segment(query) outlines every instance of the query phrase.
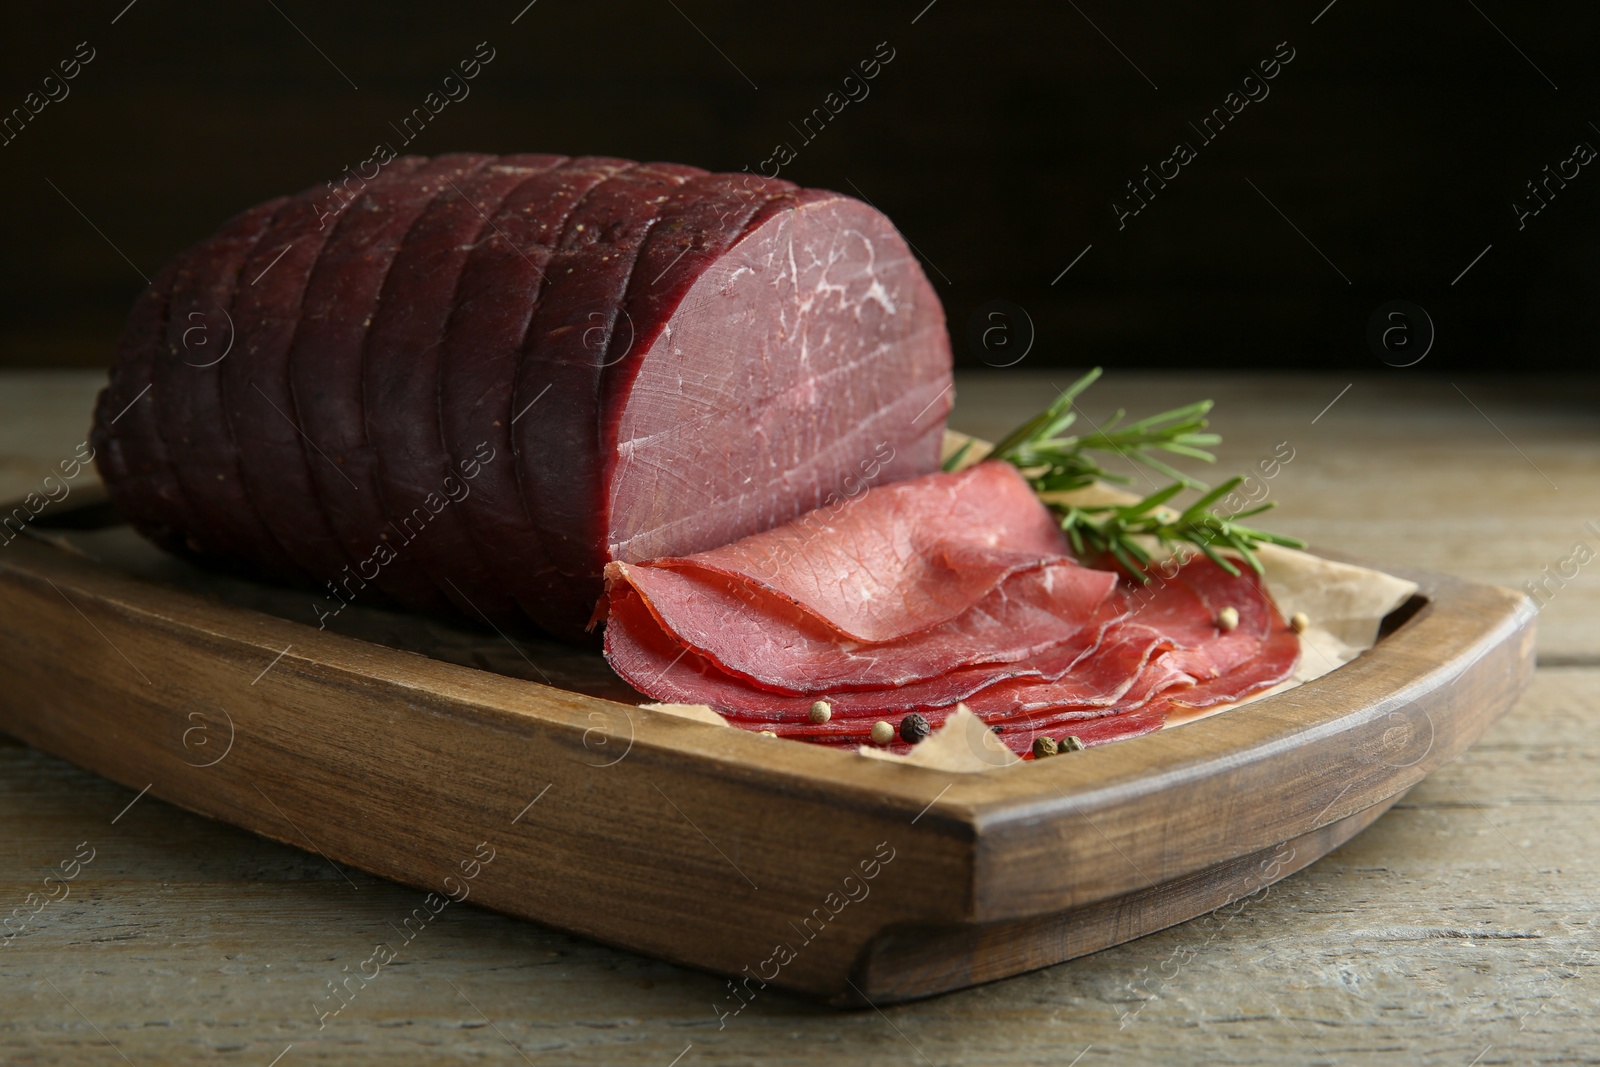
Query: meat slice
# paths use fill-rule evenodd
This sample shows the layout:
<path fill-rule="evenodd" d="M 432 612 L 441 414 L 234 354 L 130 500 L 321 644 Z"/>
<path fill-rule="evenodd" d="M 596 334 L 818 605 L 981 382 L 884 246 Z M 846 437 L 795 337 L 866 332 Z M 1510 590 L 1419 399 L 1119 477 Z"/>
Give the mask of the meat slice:
<path fill-rule="evenodd" d="M 816 511 L 797 521 L 695 555 L 652 560 L 650 566 L 721 575 L 744 585 L 750 596 L 769 603 L 768 614 L 792 607 L 828 624 L 845 637 L 867 642 L 885 642 L 945 623 L 968 611 L 1014 574 L 1071 558 L 1057 523 L 1012 465 L 988 461 L 958 473 L 935 475 L 881 487 L 848 500 L 834 512 Z"/>
<path fill-rule="evenodd" d="M 310 278 L 301 310 L 302 323 L 289 356 L 290 382 L 320 504 L 348 557 L 356 562 L 361 577 L 400 602 L 435 610 L 449 605 L 406 549 L 416 533 L 390 527 L 377 486 L 375 453 L 366 437 L 363 399 L 364 353 L 371 323 L 379 313 L 386 278 L 414 222 L 437 197 L 458 195 L 453 188 L 490 162 L 486 155 L 436 157 L 402 182 L 374 184 L 342 214 Z"/>
<path fill-rule="evenodd" d="M 377 487 L 390 528 L 411 539 L 405 552 L 464 613 L 506 617 L 516 605 L 471 539 L 455 505 L 471 493 L 475 479 L 465 476 L 472 466 L 456 467 L 445 450 L 441 430 L 439 362 L 444 334 L 458 296 L 458 283 L 471 249 L 486 235 L 505 198 L 527 179 L 564 161 L 560 156 L 507 156 L 482 168 L 474 176 L 442 191 L 411 227 L 386 278 L 378 312 L 368 333 L 362 377 L 366 435 L 377 462 Z"/>
<path fill-rule="evenodd" d="M 950 402 L 950 355 L 941 308 L 903 240 L 874 209 L 839 195 L 743 175 L 707 175 L 695 168 L 604 159 L 567 160 L 516 183 L 488 156 L 388 160 L 375 176 L 301 194 L 280 205 L 251 248 L 220 239 L 181 256 L 136 307 L 94 430 L 113 497 L 139 526 L 169 548 L 203 545 L 217 557 L 347 596 L 371 586 L 412 608 L 469 610 L 479 603 L 494 622 L 528 621 L 557 636 L 581 639 L 602 589 L 602 569 L 610 560 L 689 555 L 776 525 L 823 504 L 836 508 L 868 485 L 933 471 Z M 179 272 L 192 270 L 194 294 L 230 293 L 237 345 L 211 380 L 185 383 L 184 417 L 206 422 L 169 458 L 154 404 L 118 412 L 153 389 L 157 340 L 173 330 L 168 306 Z M 431 542 L 405 534 L 410 493 L 471 467 L 470 492 L 428 520 Z M 422 426 L 432 390 L 436 428 Z"/>
<path fill-rule="evenodd" d="M 688 648 L 657 623 L 636 593 L 631 592 L 614 602 L 608 623 L 606 653 L 612 665 L 635 685 L 665 703 L 706 703 L 742 723 L 787 724 L 784 736 L 811 737 L 845 732 L 863 740 L 873 720 L 920 711 L 939 724 L 956 704 L 997 683 L 1017 678 L 1056 679 L 1068 674 L 1101 648 L 1115 623 L 1121 619 L 1120 605 L 1107 601 L 1075 635 L 1024 662 L 974 664 L 899 686 L 798 695 L 773 691 L 726 672 L 712 660 Z M 826 696 L 835 719 L 822 727 L 809 721 L 809 710 L 820 694 Z M 1136 659 L 1127 665 L 1129 686 L 1143 663 Z M 1119 692 L 1107 692 L 1106 704 L 1114 702 Z"/>
<path fill-rule="evenodd" d="M 945 623 L 885 642 L 864 643 L 849 638 L 815 616 L 784 601 L 755 595 L 745 584 L 715 574 L 644 565 L 610 564 L 607 573 L 632 587 L 660 627 L 729 674 L 773 692 L 829 694 L 852 690 L 899 688 L 964 667 L 1013 663 L 1060 646 L 1089 626 L 1117 583 L 1116 575 L 1063 560 L 1026 571 L 999 586 L 963 614 Z M 1120 599 L 1113 607 L 1121 615 Z"/>
<path fill-rule="evenodd" d="M 317 186 L 294 197 L 279 214 L 240 274 L 249 281 L 239 292 L 234 305 L 235 351 L 222 364 L 222 412 L 237 447 L 243 485 L 269 533 L 313 583 L 361 581 L 320 506 L 311 464 L 327 461 L 305 445 L 289 374 L 289 357 L 300 327 L 306 290 L 325 245 L 349 207 L 339 207 L 368 189 L 407 181 L 427 160 L 413 156 L 394 159 L 358 189 L 343 188 L 341 196 Z"/>
<path fill-rule="evenodd" d="M 1233 701 L 1290 678 L 1301 654 L 1300 641 L 1270 598 L 1260 577 L 1248 569 L 1235 578 L 1208 561 L 1195 560 L 1180 571 L 1180 578 L 1204 600 L 1214 619 L 1225 607 L 1234 607 L 1239 619 L 1234 630 L 1196 648 L 1173 653 L 1173 661 L 1197 680 L 1195 685 L 1171 693 L 1172 703 L 1195 708 Z"/>

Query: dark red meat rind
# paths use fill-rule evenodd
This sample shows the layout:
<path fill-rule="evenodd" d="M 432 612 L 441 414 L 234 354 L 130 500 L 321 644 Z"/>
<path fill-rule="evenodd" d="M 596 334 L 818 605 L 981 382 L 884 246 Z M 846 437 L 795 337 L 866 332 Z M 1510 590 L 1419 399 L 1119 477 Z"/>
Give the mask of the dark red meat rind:
<path fill-rule="evenodd" d="M 301 311 L 302 323 L 289 358 L 290 381 L 319 500 L 336 536 L 365 579 L 401 603 L 437 610 L 449 604 L 408 552 L 409 533 L 389 527 L 377 486 L 375 453 L 366 437 L 362 391 L 365 345 L 384 292 L 384 282 L 413 223 L 437 197 L 457 195 L 452 188 L 484 166 L 491 158 L 480 154 L 436 157 L 400 183 L 374 183 L 342 214 L 310 278 Z M 386 545 L 393 557 L 385 559 L 381 551 Z"/>
<path fill-rule="evenodd" d="M 289 373 L 289 358 L 303 318 L 304 295 L 322 251 L 340 220 L 350 209 L 345 199 L 375 186 L 406 182 L 427 160 L 416 156 L 394 159 L 360 188 L 341 195 L 314 187 L 296 196 L 280 213 L 242 273 L 252 279 L 235 300 L 236 351 L 223 363 L 222 406 L 238 451 L 243 483 L 267 530 L 304 573 L 317 583 L 355 583 L 361 581 L 321 507 L 311 464 L 327 462 L 305 444 Z"/>
<path fill-rule="evenodd" d="M 485 558 L 492 560 L 523 613 L 553 636 L 582 641 L 590 604 L 576 594 L 556 569 L 532 525 L 531 510 L 518 483 L 512 429 L 542 398 L 537 395 L 512 408 L 522 348 L 549 273 L 549 261 L 571 214 L 595 186 L 628 165 L 629 161 L 604 157 L 580 157 L 524 182 L 508 199 L 494 218 L 494 232 L 468 254 L 441 354 L 440 407 L 446 450 L 457 465 L 482 453 L 493 458 L 483 463 L 470 495 L 457 505 L 470 535 Z"/>
<path fill-rule="evenodd" d="M 594 191 L 582 211 L 568 222 L 564 245 L 552 265 L 554 276 L 526 344 L 539 358 L 523 357 L 519 395 L 530 396 L 548 387 L 577 401 L 572 405 L 538 410 L 516 430 L 520 457 L 567 453 L 578 457 L 576 470 L 523 462 L 517 467 L 527 498 L 539 502 L 533 513 L 553 561 L 585 600 L 599 599 L 600 574 L 607 560 L 608 515 L 592 486 L 609 472 L 606 450 L 573 449 L 578 441 L 606 440 L 616 396 L 639 356 L 654 343 L 701 270 L 736 242 L 774 198 L 795 190 L 790 183 L 711 174 L 697 169 L 654 165 L 621 173 Z"/>
<path fill-rule="evenodd" d="M 240 341 L 235 316 L 236 293 L 251 280 L 241 275 L 253 252 L 290 200 L 282 199 L 253 208 L 197 247 L 186 270 L 180 270 L 173 289 L 166 342 L 154 367 L 153 383 L 161 429 L 174 474 L 195 516 L 194 546 L 207 557 L 246 562 L 259 573 L 278 580 L 297 578 L 298 568 L 262 524 L 244 486 L 231 429 L 222 413 L 224 364 Z"/>
<path fill-rule="evenodd" d="M 180 259 L 166 265 L 137 299 L 118 346 L 121 357 L 112 367 L 107 387 L 98 396 L 90 439 L 98 470 L 116 507 L 141 534 L 168 551 L 184 553 L 186 529 L 178 500 L 163 495 L 168 466 L 150 400 L 151 378 L 157 351 L 164 342 L 172 286 Z"/>
<path fill-rule="evenodd" d="M 440 358 L 443 339 L 458 297 L 458 284 L 471 249 L 486 235 L 505 198 L 526 180 L 564 161 L 558 156 L 505 156 L 438 195 L 409 230 L 385 279 L 383 295 L 368 334 L 362 377 L 367 438 L 377 462 L 376 483 L 390 529 L 419 531 L 404 551 L 465 614 L 503 618 L 515 611 L 515 603 L 474 543 L 454 505 L 471 493 L 476 479 L 470 459 L 456 467 L 444 450 L 440 413 Z"/>
<path fill-rule="evenodd" d="M 605 535 L 605 515 L 596 507 L 595 490 L 602 464 L 599 446 L 600 379 L 638 252 L 669 196 L 687 180 L 707 173 L 698 169 L 665 164 L 643 164 L 623 169 L 592 189 L 570 218 L 548 265 L 549 276 L 523 346 L 513 405 L 519 411 L 547 390 L 560 402 L 530 409 L 513 429 L 517 475 L 534 524 L 552 561 L 585 600 L 599 600 L 598 567 L 591 562 Z M 551 464 L 550 456 L 561 456 L 565 462 Z"/>

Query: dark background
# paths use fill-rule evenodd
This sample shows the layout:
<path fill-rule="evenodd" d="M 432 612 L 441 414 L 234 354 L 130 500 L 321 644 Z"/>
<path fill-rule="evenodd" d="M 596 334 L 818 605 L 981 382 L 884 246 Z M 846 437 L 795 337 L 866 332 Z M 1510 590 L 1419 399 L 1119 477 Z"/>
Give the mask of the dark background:
<path fill-rule="evenodd" d="M 961 362 L 979 364 L 964 338 L 980 307 L 1001 299 L 1025 310 L 1037 333 L 1025 364 L 1302 369 L 1382 369 L 1365 336 L 1375 308 L 1401 298 L 1427 309 L 1438 338 L 1415 372 L 1591 370 L 1600 230 L 1600 163 L 1588 166 L 1519 232 L 1512 206 L 1527 181 L 1586 141 L 1600 147 L 1599 4 L 1474 0 L 1259 3 L 980 3 L 975 0 L 783 4 L 674 0 L 628 3 L 539 0 L 511 24 L 526 1 L 331 5 L 285 0 L 206 4 L 115 0 L 7 9 L 0 38 L 0 111 L 12 109 L 85 39 L 98 56 L 0 152 L 0 365 L 106 366 L 126 308 L 163 261 L 253 201 L 334 179 L 396 133 L 392 127 L 484 40 L 496 51 L 465 100 L 449 104 L 407 150 L 591 153 L 755 170 L 781 140 L 798 150 L 780 176 L 869 198 L 901 226 L 945 301 Z M 1203 147 L 1191 129 L 1284 40 L 1296 56 L 1215 142 Z M 895 52 L 862 101 L 851 103 L 808 144 L 793 127 L 885 40 Z M 1110 204 L 1147 163 L 1154 167 L 1182 138 L 1200 155 L 1120 232 Z M 1027 325 L 1012 311 L 1006 349 L 993 349 L 989 362 L 1009 362 L 1026 342 Z"/>

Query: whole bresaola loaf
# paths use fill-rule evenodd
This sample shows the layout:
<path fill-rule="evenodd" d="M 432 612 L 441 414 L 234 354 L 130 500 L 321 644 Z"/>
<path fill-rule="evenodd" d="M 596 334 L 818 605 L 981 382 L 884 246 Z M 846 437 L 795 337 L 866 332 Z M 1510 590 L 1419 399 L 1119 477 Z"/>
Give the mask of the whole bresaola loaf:
<path fill-rule="evenodd" d="M 165 268 L 136 304 L 96 411 L 93 439 L 102 475 L 120 511 L 162 547 L 271 579 L 316 587 L 318 617 L 362 597 L 498 620 L 528 619 L 557 637 L 580 640 L 601 594 L 604 564 L 704 551 L 856 495 L 867 485 L 925 474 L 936 467 L 951 385 L 949 348 L 941 305 L 902 239 L 883 215 L 854 199 L 777 180 L 611 158 L 465 155 L 391 159 L 373 179 L 314 189 L 247 210 Z"/>

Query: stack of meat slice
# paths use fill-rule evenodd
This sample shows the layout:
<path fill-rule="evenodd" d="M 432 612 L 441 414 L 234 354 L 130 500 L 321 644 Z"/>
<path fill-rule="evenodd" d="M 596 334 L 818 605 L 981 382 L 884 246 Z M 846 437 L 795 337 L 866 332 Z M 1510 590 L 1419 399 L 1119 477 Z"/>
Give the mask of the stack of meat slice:
<path fill-rule="evenodd" d="M 866 744 L 874 724 L 920 713 L 936 729 L 963 701 L 1018 753 L 1027 753 L 1035 736 L 1076 736 L 1089 746 L 1157 730 L 1174 706 L 1202 707 L 1239 698 L 1287 678 L 1298 657 L 1298 641 L 1253 575 L 1233 576 L 1200 555 L 1183 565 L 1172 579 L 1139 584 L 1073 560 L 1054 518 L 1011 466 L 989 461 L 959 473 L 941 473 L 874 488 L 833 512 L 816 511 L 778 528 L 693 556 L 608 565 L 606 654 L 614 669 L 639 690 L 663 702 L 709 704 L 738 726 L 830 744 Z M 1225 632 L 1217 623 L 1225 606 L 1237 610 L 1238 624 Z M 819 699 L 831 705 L 828 721 L 815 722 L 810 710 Z"/>

